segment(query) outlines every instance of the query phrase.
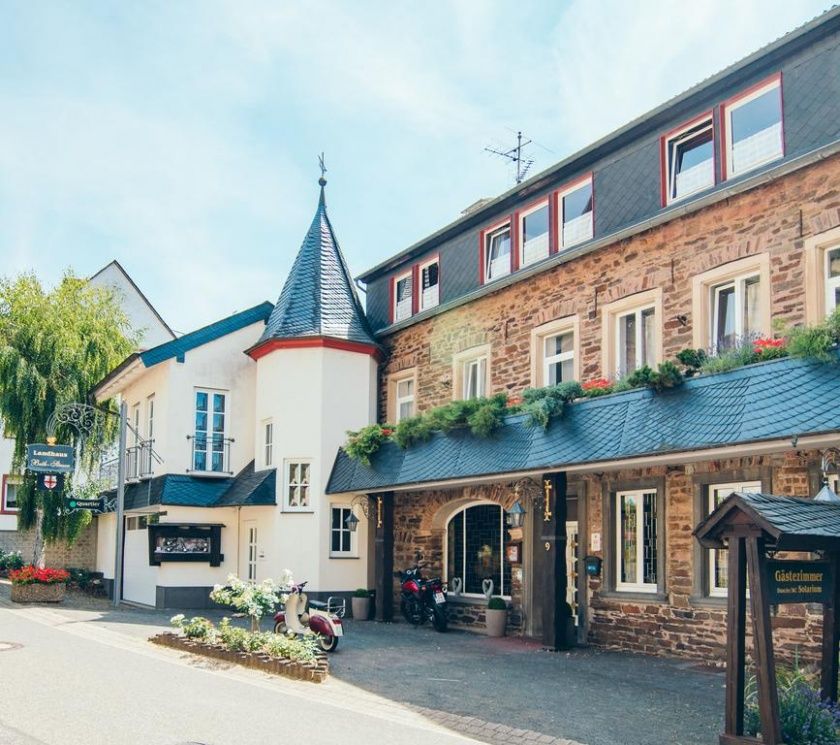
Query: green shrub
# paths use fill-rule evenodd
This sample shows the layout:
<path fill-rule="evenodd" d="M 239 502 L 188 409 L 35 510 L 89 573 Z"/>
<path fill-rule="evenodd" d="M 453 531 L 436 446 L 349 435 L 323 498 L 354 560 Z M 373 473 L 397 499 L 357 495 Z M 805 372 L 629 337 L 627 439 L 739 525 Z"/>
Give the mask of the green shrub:
<path fill-rule="evenodd" d="M 584 395 L 584 391 L 579 383 L 572 381 L 535 389 L 526 389 L 523 393 L 523 403 L 521 409 L 529 418 L 529 424 L 546 428 L 552 418 L 561 415 L 566 403 Z"/>
<path fill-rule="evenodd" d="M 507 393 L 501 393 L 485 399 L 478 399 L 478 405 L 473 412 L 467 416 L 467 423 L 475 436 L 486 438 L 492 436 L 498 428 L 502 425 L 504 418 L 508 413 L 507 406 Z"/>
<path fill-rule="evenodd" d="M 657 370 L 650 375 L 647 385 L 660 392 L 665 389 L 676 387 L 680 385 L 684 382 L 684 377 L 676 364 L 671 361 L 666 361 L 659 363 Z"/>
<path fill-rule="evenodd" d="M 361 462 L 369 467 L 371 458 L 379 449 L 392 430 L 388 425 L 372 424 L 357 431 L 347 431 L 348 438 L 344 446 L 345 452 L 352 458 Z"/>
<path fill-rule="evenodd" d="M 695 375 L 700 369 L 708 357 L 706 351 L 702 349 L 694 349 L 688 348 L 677 353 L 676 358 L 685 368 L 685 375 L 688 377 Z"/>
<path fill-rule="evenodd" d="M 0 570 L 7 570 L 9 571 L 22 569 L 26 565 L 20 551 L 15 551 L 3 554 L 0 558 Z"/>
<path fill-rule="evenodd" d="M 492 596 L 488 601 L 487 609 L 494 610 L 507 610 L 507 605 L 505 601 L 502 597 L 498 596 Z"/>
<path fill-rule="evenodd" d="M 358 588 L 353 592 L 353 597 L 360 598 L 370 598 L 370 590 L 363 588 Z"/>
<path fill-rule="evenodd" d="M 745 341 L 728 350 L 721 352 L 715 356 L 707 356 L 706 360 L 701 364 L 700 371 L 704 374 L 713 374 L 725 372 L 745 366 L 759 361 L 759 357 L 755 352 L 753 344 L 749 341 Z"/>
<path fill-rule="evenodd" d="M 777 673 L 777 682 L 779 698 L 779 714 L 783 740 L 786 745 L 837 745 L 840 741 L 840 707 L 827 701 L 821 701 L 819 693 L 816 689 L 815 677 L 796 665 L 791 669 L 779 669 Z M 751 735 L 760 734 L 760 719 L 755 676 L 750 676 L 747 682 L 745 700 L 745 733 Z"/>
<path fill-rule="evenodd" d="M 182 631 L 188 639 L 210 640 L 215 636 L 216 631 L 211 621 L 205 617 L 197 616 L 187 620 L 183 614 L 178 614 L 170 619 L 171 624 Z"/>
<path fill-rule="evenodd" d="M 278 634 L 268 634 L 263 644 L 262 651 L 272 657 L 292 660 L 305 663 L 310 663 L 316 660 L 318 654 L 317 637 L 313 634 L 308 634 L 301 637 L 294 637 Z"/>
<path fill-rule="evenodd" d="M 421 414 L 401 420 L 397 426 L 394 433 L 394 440 L 403 449 L 407 448 L 415 444 L 426 440 L 431 436 L 434 431 L 428 418 Z"/>
<path fill-rule="evenodd" d="M 790 356 L 811 358 L 826 362 L 833 359 L 832 352 L 837 342 L 834 329 L 827 322 L 808 327 L 797 327 L 789 330 L 787 347 Z"/>

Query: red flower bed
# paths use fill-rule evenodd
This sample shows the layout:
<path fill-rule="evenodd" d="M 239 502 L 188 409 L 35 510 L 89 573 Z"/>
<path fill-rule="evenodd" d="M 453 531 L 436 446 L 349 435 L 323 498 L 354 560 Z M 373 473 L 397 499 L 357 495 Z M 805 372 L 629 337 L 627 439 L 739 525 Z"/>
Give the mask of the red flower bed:
<path fill-rule="evenodd" d="M 597 390 L 601 390 L 605 389 L 610 388 L 612 384 L 607 380 L 603 378 L 598 378 L 581 384 L 584 391 Z"/>
<path fill-rule="evenodd" d="M 761 355 L 765 350 L 772 349 L 782 349 L 785 345 L 785 340 L 783 339 L 759 338 L 753 342 L 754 352 Z"/>
<path fill-rule="evenodd" d="M 66 582 L 69 577 L 69 573 L 63 569 L 43 568 L 36 568 L 33 564 L 18 570 L 9 571 L 9 578 L 13 584 L 27 585 L 32 584 L 54 584 Z"/>

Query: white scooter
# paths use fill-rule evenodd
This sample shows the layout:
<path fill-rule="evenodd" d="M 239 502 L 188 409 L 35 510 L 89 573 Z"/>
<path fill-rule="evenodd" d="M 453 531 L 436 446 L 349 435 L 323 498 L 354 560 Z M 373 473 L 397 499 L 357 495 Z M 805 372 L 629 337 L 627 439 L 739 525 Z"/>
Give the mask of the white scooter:
<path fill-rule="evenodd" d="M 320 648 L 325 652 L 332 652 L 337 648 L 339 639 L 343 634 L 342 618 L 346 610 L 346 601 L 336 597 L 330 597 L 327 602 L 309 600 L 303 590 L 307 582 L 303 582 L 291 587 L 283 610 L 274 615 L 275 633 L 301 635 L 314 632 L 317 636 Z"/>

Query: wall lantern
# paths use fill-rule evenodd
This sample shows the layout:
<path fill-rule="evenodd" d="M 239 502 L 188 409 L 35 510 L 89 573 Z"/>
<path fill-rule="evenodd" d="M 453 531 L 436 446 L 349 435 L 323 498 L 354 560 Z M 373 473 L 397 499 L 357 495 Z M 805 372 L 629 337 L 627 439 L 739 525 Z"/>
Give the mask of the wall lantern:
<path fill-rule="evenodd" d="M 506 511 L 507 517 L 507 523 L 510 528 L 521 528 L 524 524 L 524 519 L 527 512 L 518 498 L 509 510 Z"/>
<path fill-rule="evenodd" d="M 359 520 L 355 515 L 351 507 L 348 515 L 345 520 L 345 524 L 347 528 L 351 533 L 356 531 L 358 526 Z"/>
<path fill-rule="evenodd" d="M 821 487 L 818 493 L 814 497 L 814 501 L 833 503 L 840 503 L 840 496 L 829 486 L 828 475 L 829 470 L 837 471 L 838 465 L 838 460 L 840 460 L 840 449 L 834 448 L 829 448 L 821 452 Z"/>

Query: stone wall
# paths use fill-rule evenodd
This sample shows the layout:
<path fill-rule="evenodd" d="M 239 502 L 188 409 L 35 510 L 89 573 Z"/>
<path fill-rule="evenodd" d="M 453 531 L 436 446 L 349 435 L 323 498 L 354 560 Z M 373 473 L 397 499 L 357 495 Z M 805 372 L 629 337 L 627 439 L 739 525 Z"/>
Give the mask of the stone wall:
<path fill-rule="evenodd" d="M 45 556 L 47 566 L 63 568 L 70 567 L 94 570 L 96 561 L 96 544 L 97 538 L 96 525 L 95 521 L 84 529 L 79 537 L 71 546 L 63 542 L 47 545 Z M 0 531 L 0 549 L 5 552 L 20 551 L 25 561 L 30 562 L 33 556 L 34 536 L 34 531 L 21 532 L 22 531 Z"/>
<path fill-rule="evenodd" d="M 444 550 L 446 526 L 449 517 L 460 508 L 472 501 L 485 500 L 499 503 L 506 510 L 514 503 L 509 489 L 502 485 L 491 485 L 484 487 L 468 487 L 461 489 L 403 493 L 395 495 L 394 522 L 394 570 L 402 570 L 414 565 L 418 557 L 428 565 L 423 572 L 425 576 L 444 576 L 445 566 Z M 486 600 L 452 596 L 449 608 L 450 625 L 483 630 L 485 621 Z M 522 584 L 514 575 L 512 582 L 511 597 L 511 611 L 508 618 L 509 633 L 520 634 L 522 627 Z M 394 581 L 395 609 L 399 610 L 399 583 Z"/>
<path fill-rule="evenodd" d="M 383 384 L 390 374 L 409 368 L 417 367 L 416 401 L 419 411 L 452 400 L 452 357 L 459 351 L 487 343 L 491 344 L 491 391 L 518 393 L 531 384 L 530 330 L 549 321 L 575 314 L 580 318 L 580 380 L 611 376 L 602 369 L 602 306 L 645 289 L 662 288 L 663 358 L 672 358 L 677 351 L 693 345 L 692 277 L 736 259 L 761 254 L 769 254 L 771 311 L 774 320 L 795 325 L 805 320 L 805 272 L 803 250 L 804 239 L 840 224 L 840 191 L 836 186 L 840 173 L 840 155 L 834 157 L 755 189 L 551 269 L 383 338 L 390 355 L 380 369 Z M 380 385 L 380 414 L 385 419 L 387 386 Z"/>
<path fill-rule="evenodd" d="M 602 585 L 602 578 L 589 578 L 589 640 L 600 646 L 627 649 L 644 653 L 685 656 L 722 664 L 725 656 L 726 614 L 725 598 L 709 598 L 702 584 L 699 563 L 707 561 L 707 553 L 697 545 L 692 532 L 698 521 L 697 496 L 698 482 L 721 482 L 737 479 L 770 481 L 773 493 L 791 496 L 808 496 L 813 494 L 817 484 L 818 453 L 812 452 L 789 452 L 777 455 L 705 462 L 685 467 L 630 470 L 602 476 L 587 476 L 589 532 L 604 531 L 604 549 L 607 545 L 603 518 L 605 489 L 609 494 L 611 480 L 629 481 L 654 477 L 664 479 L 666 491 L 665 541 L 666 549 L 664 598 L 646 600 L 637 596 L 626 599 Z M 821 639 L 821 605 L 790 604 L 777 607 L 772 620 L 777 656 L 788 659 L 816 660 L 819 656 Z M 594 552 L 606 561 L 615 561 L 612 551 Z"/>

